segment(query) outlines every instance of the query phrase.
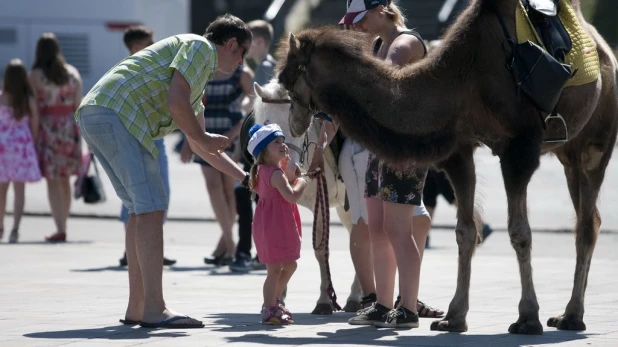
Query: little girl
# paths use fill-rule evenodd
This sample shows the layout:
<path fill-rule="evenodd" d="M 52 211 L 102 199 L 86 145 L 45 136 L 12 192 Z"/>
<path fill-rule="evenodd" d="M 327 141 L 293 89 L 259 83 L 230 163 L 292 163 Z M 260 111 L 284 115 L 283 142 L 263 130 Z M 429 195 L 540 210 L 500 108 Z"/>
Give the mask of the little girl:
<path fill-rule="evenodd" d="M 4 228 L 4 218 L 6 210 L 6 200 L 9 184 L 13 181 L 14 195 L 13 228 L 9 237 L 9 243 L 16 243 L 19 237 L 18 232 L 20 222 L 23 212 L 25 200 L 25 182 L 33 182 L 41 179 L 41 174 L 38 164 L 34 143 L 38 133 L 39 125 L 38 111 L 35 99 L 27 77 L 27 72 L 21 60 L 15 58 L 6 66 L 4 73 L 3 92 L 0 92 L 0 240 L 2 239 Z"/>
<path fill-rule="evenodd" d="M 261 262 L 267 265 L 267 275 L 263 288 L 263 295 L 264 301 L 261 315 L 263 324 L 293 324 L 292 314 L 285 308 L 280 298 L 297 266 L 296 260 L 300 258 L 301 238 L 302 234 L 300 216 L 296 202 L 301 196 L 307 184 L 306 180 L 302 178 L 300 168 L 295 165 L 288 165 L 289 157 L 284 135 L 280 127 L 276 124 L 270 124 L 263 126 L 256 124 L 249 131 L 248 151 L 257 159 L 251 170 L 249 185 L 259 196 L 252 227 L 252 232 L 258 256 Z"/>

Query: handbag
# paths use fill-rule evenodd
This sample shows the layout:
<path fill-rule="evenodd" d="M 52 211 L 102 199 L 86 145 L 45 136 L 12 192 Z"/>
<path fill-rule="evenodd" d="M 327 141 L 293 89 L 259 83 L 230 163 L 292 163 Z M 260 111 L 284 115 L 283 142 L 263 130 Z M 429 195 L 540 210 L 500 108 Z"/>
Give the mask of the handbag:
<path fill-rule="evenodd" d="M 510 65 L 510 69 L 513 74 L 517 87 L 525 94 L 539 110 L 549 114 L 553 113 L 564 87 L 573 74 L 571 66 L 566 64 L 561 63 L 536 44 L 530 41 L 526 41 L 522 43 L 514 45 L 513 50 L 513 57 Z"/>
<path fill-rule="evenodd" d="M 555 109 L 563 89 L 568 81 L 574 74 L 570 65 L 562 63 L 537 44 L 528 40 L 519 44 L 510 36 L 503 18 L 493 2 L 485 2 L 486 6 L 496 15 L 511 52 L 507 56 L 507 67 L 511 72 L 514 78 L 518 92 L 522 92 L 527 96 L 537 109 L 551 115 L 555 114 Z M 530 6 L 540 15 L 552 14 L 549 0 L 540 1 L 540 5 Z M 544 10 L 541 5 L 548 7 Z"/>
<path fill-rule="evenodd" d="M 94 204 L 101 203 L 106 201 L 106 195 L 101 182 L 99 172 L 96 163 L 96 159 L 93 153 L 89 151 L 89 153 L 84 156 L 82 160 L 82 171 L 78 179 L 76 180 L 74 194 L 75 199 L 83 198 L 84 202 L 88 204 Z M 91 163 L 94 168 L 94 175 L 89 175 L 89 170 Z"/>

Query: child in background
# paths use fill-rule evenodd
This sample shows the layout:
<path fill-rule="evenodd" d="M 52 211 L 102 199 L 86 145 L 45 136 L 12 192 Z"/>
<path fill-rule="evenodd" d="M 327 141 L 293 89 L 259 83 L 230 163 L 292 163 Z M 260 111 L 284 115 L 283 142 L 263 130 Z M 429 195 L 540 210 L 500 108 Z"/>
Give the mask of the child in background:
<path fill-rule="evenodd" d="M 6 210 L 6 198 L 9 185 L 12 181 L 15 197 L 13 215 L 13 228 L 9 237 L 9 243 L 17 243 L 19 235 L 18 231 L 25 204 L 25 182 L 34 182 L 42 179 L 34 143 L 38 134 L 39 124 L 38 110 L 31 86 L 28 81 L 27 70 L 20 59 L 12 59 L 5 69 L 4 73 L 3 92 L 0 92 L 0 240 L 2 239 L 4 228 L 4 218 Z"/>
<path fill-rule="evenodd" d="M 248 150 L 256 160 L 250 172 L 250 188 L 256 192 L 260 198 L 257 205 L 252 227 L 254 240 L 260 261 L 267 265 L 267 276 L 264 283 L 263 292 L 264 301 L 261 313 L 263 324 L 289 324 L 293 323 L 292 315 L 285 307 L 280 298 L 297 266 L 296 260 L 300 258 L 300 252 L 302 232 L 299 212 L 296 202 L 301 196 L 308 182 L 301 175 L 300 168 L 295 165 L 287 165 L 289 161 L 288 150 L 283 132 L 277 124 L 270 124 L 263 126 L 256 124 L 251 129 Z"/>

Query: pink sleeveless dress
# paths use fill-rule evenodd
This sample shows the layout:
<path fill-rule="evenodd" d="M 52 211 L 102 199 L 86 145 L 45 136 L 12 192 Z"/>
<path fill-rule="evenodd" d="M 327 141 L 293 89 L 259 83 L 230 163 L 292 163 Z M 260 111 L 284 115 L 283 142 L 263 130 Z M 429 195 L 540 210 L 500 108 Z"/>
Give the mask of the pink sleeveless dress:
<path fill-rule="evenodd" d="M 25 115 L 19 120 L 16 120 L 13 115 L 13 109 L 5 105 L 0 105 L 0 182 L 34 182 L 41 179 L 41 173 L 39 167 L 37 155 L 29 124 L 29 116 Z"/>
<path fill-rule="evenodd" d="M 274 264 L 294 261 L 300 258 L 300 252 L 302 235 L 301 222 L 297 205 L 286 201 L 276 188 L 270 186 L 270 179 L 273 172 L 282 169 L 261 164 L 258 168 L 258 181 L 256 189 L 259 199 L 256 209 L 252 227 L 252 232 L 257 252 L 260 262 L 267 264 Z"/>

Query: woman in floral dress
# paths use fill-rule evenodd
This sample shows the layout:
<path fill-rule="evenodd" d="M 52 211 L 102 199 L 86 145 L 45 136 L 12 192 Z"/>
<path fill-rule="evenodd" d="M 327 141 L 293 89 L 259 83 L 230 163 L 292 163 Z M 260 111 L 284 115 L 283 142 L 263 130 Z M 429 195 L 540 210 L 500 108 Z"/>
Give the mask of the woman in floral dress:
<path fill-rule="evenodd" d="M 30 79 L 36 94 L 40 117 L 40 134 L 37 144 L 41 173 L 46 179 L 51 212 L 57 228 L 54 234 L 46 236 L 46 240 L 50 242 L 64 242 L 66 238 L 66 224 L 69 214 L 72 195 L 71 193 L 70 176 L 79 174 L 81 167 L 81 144 L 79 130 L 74 118 L 74 113 L 81 101 L 82 85 L 80 74 L 73 66 L 67 64 L 60 50 L 59 42 L 53 33 L 43 33 L 37 43 L 35 61 L 30 75 Z"/>

